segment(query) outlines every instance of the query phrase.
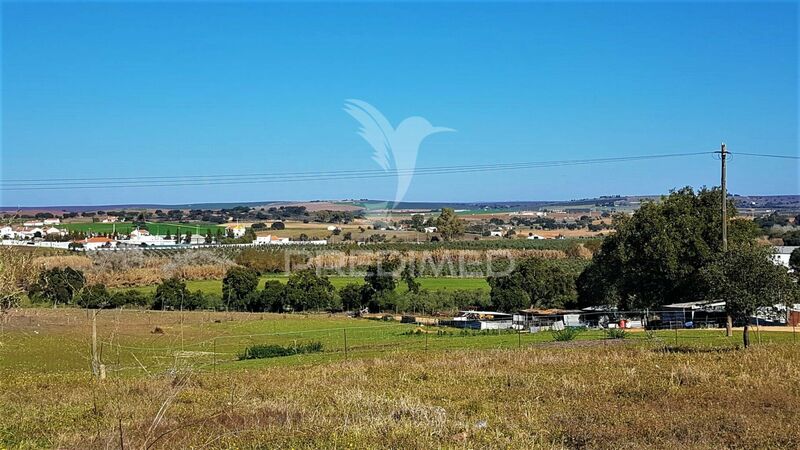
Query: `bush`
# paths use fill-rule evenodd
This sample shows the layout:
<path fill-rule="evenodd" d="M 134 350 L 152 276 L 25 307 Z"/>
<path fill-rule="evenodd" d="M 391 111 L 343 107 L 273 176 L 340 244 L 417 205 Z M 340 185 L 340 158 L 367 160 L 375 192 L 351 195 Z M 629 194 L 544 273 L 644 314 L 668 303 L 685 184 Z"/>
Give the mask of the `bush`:
<path fill-rule="evenodd" d="M 575 339 L 582 331 L 582 329 L 575 327 L 568 327 L 562 330 L 553 331 L 552 333 L 554 341 L 564 342 L 565 341 L 571 341 Z"/>
<path fill-rule="evenodd" d="M 113 308 L 114 306 L 111 300 L 112 297 L 103 284 L 95 284 L 84 287 L 76 296 L 75 301 L 80 307 L 92 309 L 96 309 Z"/>
<path fill-rule="evenodd" d="M 323 344 L 319 342 L 315 341 L 309 343 L 300 345 L 284 346 L 272 344 L 268 345 L 257 345 L 246 348 L 244 352 L 238 355 L 238 360 L 257 359 L 280 357 L 309 353 L 317 353 L 323 351 Z"/>
<path fill-rule="evenodd" d="M 273 230 L 281 230 L 285 229 L 285 224 L 282 222 L 278 221 L 271 224 L 270 228 Z M 304 223 L 307 223 L 305 220 Z"/>
<path fill-rule="evenodd" d="M 625 330 L 620 328 L 608 328 L 605 333 L 607 338 L 610 339 L 625 339 L 627 335 Z"/>
<path fill-rule="evenodd" d="M 130 290 L 114 292 L 111 297 L 111 303 L 113 307 L 132 306 L 145 306 L 150 303 L 150 299 L 144 294 L 134 289 L 130 289 Z"/>

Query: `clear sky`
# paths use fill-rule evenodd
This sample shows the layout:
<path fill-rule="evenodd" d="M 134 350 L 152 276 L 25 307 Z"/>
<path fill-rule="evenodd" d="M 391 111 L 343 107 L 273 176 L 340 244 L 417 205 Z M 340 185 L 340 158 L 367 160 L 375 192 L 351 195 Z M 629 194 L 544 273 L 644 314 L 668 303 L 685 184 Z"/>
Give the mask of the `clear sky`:
<path fill-rule="evenodd" d="M 715 150 L 724 139 L 731 151 L 798 155 L 798 3 L 404 3 L 319 4 L 315 3 L 68 3 L 4 3 L 2 9 L 2 176 L 5 180 L 85 177 L 160 176 L 379 169 L 353 118 L 343 111 L 345 99 L 361 99 L 377 107 L 394 126 L 413 114 L 458 131 L 430 136 L 419 149 L 418 167 L 606 157 Z M 718 161 L 709 155 L 678 159 L 602 165 L 415 177 L 405 198 L 410 201 L 488 201 L 580 198 L 606 194 L 658 194 L 675 187 L 719 184 Z M 394 178 L 327 182 L 76 190 L 0 191 L 1 205 L 165 203 L 394 197 Z M 742 194 L 799 194 L 797 161 L 733 157 L 730 164 L 730 191 Z"/>

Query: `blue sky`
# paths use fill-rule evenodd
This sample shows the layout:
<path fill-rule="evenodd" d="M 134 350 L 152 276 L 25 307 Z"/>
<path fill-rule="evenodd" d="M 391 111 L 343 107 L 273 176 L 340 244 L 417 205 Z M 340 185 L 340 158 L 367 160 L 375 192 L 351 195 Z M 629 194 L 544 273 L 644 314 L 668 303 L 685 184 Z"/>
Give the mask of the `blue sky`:
<path fill-rule="evenodd" d="M 358 124 L 342 110 L 345 99 L 363 99 L 378 108 L 396 126 L 403 118 L 419 114 L 434 124 L 459 130 L 430 136 L 420 147 L 418 167 L 590 158 L 715 150 L 723 139 L 731 151 L 798 155 L 798 8 L 795 2 L 765 4 L 745 3 L 404 3 L 295 4 L 269 3 L 5 3 L 2 7 L 2 173 L 3 180 L 85 177 L 157 176 L 376 169 L 369 145 L 356 134 Z M 718 185 L 718 162 L 711 155 L 690 158 L 618 164 L 415 177 L 405 199 L 412 201 L 486 201 L 579 198 L 607 194 L 654 194 L 680 186 Z M 0 191 L 1 205 L 161 203 L 394 197 L 395 179 L 275 184 L 78 190 Z M 798 161 L 733 157 L 730 166 L 730 190 L 742 194 L 798 194 Z"/>

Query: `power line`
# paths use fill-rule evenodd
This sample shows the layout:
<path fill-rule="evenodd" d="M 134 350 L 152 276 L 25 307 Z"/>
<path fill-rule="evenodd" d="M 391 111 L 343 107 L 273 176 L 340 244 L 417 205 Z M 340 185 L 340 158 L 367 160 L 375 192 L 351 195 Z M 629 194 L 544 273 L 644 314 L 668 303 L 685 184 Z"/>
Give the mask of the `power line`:
<path fill-rule="evenodd" d="M 758 157 L 772 158 L 789 159 L 796 159 L 794 160 L 800 159 L 800 156 L 794 155 L 787 155 L 765 154 L 750 153 L 738 152 L 728 152 L 729 155 L 747 156 Z"/>
<path fill-rule="evenodd" d="M 378 170 L 363 170 L 240 174 L 168 176 L 113 177 L 87 178 L 33 179 L 1 180 L 0 190 L 8 191 L 29 190 L 47 190 L 68 188 L 73 189 L 94 189 L 148 187 L 230 185 L 249 184 L 344 180 L 395 177 L 406 175 L 424 175 L 484 172 L 541 168 L 616 163 L 713 154 L 712 151 L 701 152 L 679 153 L 584 159 L 469 165 L 439 166 L 408 169 L 398 169 L 386 171 Z"/>

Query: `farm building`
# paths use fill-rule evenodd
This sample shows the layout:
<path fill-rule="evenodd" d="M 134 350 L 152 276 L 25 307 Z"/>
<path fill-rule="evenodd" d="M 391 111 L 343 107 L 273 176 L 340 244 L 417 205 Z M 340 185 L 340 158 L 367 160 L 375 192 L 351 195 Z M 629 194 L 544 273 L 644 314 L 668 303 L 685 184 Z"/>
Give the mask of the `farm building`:
<path fill-rule="evenodd" d="M 513 315 L 499 312 L 485 311 L 466 310 L 468 311 L 460 311 L 459 315 L 450 320 L 442 321 L 438 322 L 441 325 L 459 328 L 482 330 L 492 330 L 509 329 L 513 327 L 512 316 Z"/>
<path fill-rule="evenodd" d="M 291 241 L 289 238 L 273 236 L 274 235 L 267 235 L 265 236 L 257 236 L 253 243 L 256 245 L 266 245 L 283 244 L 287 244 Z"/>
<path fill-rule="evenodd" d="M 84 240 L 72 241 L 77 244 L 81 244 L 85 250 L 96 250 L 102 248 L 111 248 L 116 247 L 117 243 L 115 240 L 105 237 L 90 237 L 92 238 L 82 239 Z"/>
<path fill-rule="evenodd" d="M 433 226 L 435 227 L 424 227 L 424 232 L 427 233 L 433 233 L 437 232 L 437 227 Z"/>
<path fill-rule="evenodd" d="M 546 239 L 545 237 L 535 234 L 530 234 L 527 238 L 527 239 L 532 240 L 541 240 Z"/>
<path fill-rule="evenodd" d="M 663 306 L 664 311 L 660 313 L 661 326 L 667 328 L 688 328 L 701 326 L 706 327 L 720 327 L 725 326 L 727 319 L 724 301 L 717 300 L 715 301 L 696 301 L 671 304 Z"/>
<path fill-rule="evenodd" d="M 522 328 L 526 328 L 532 331 L 538 331 L 542 329 L 562 329 L 565 327 L 578 327 L 587 325 L 581 319 L 582 311 L 578 310 L 552 309 L 544 309 L 533 308 L 522 310 L 512 316 L 515 324 L 519 324 Z"/>

